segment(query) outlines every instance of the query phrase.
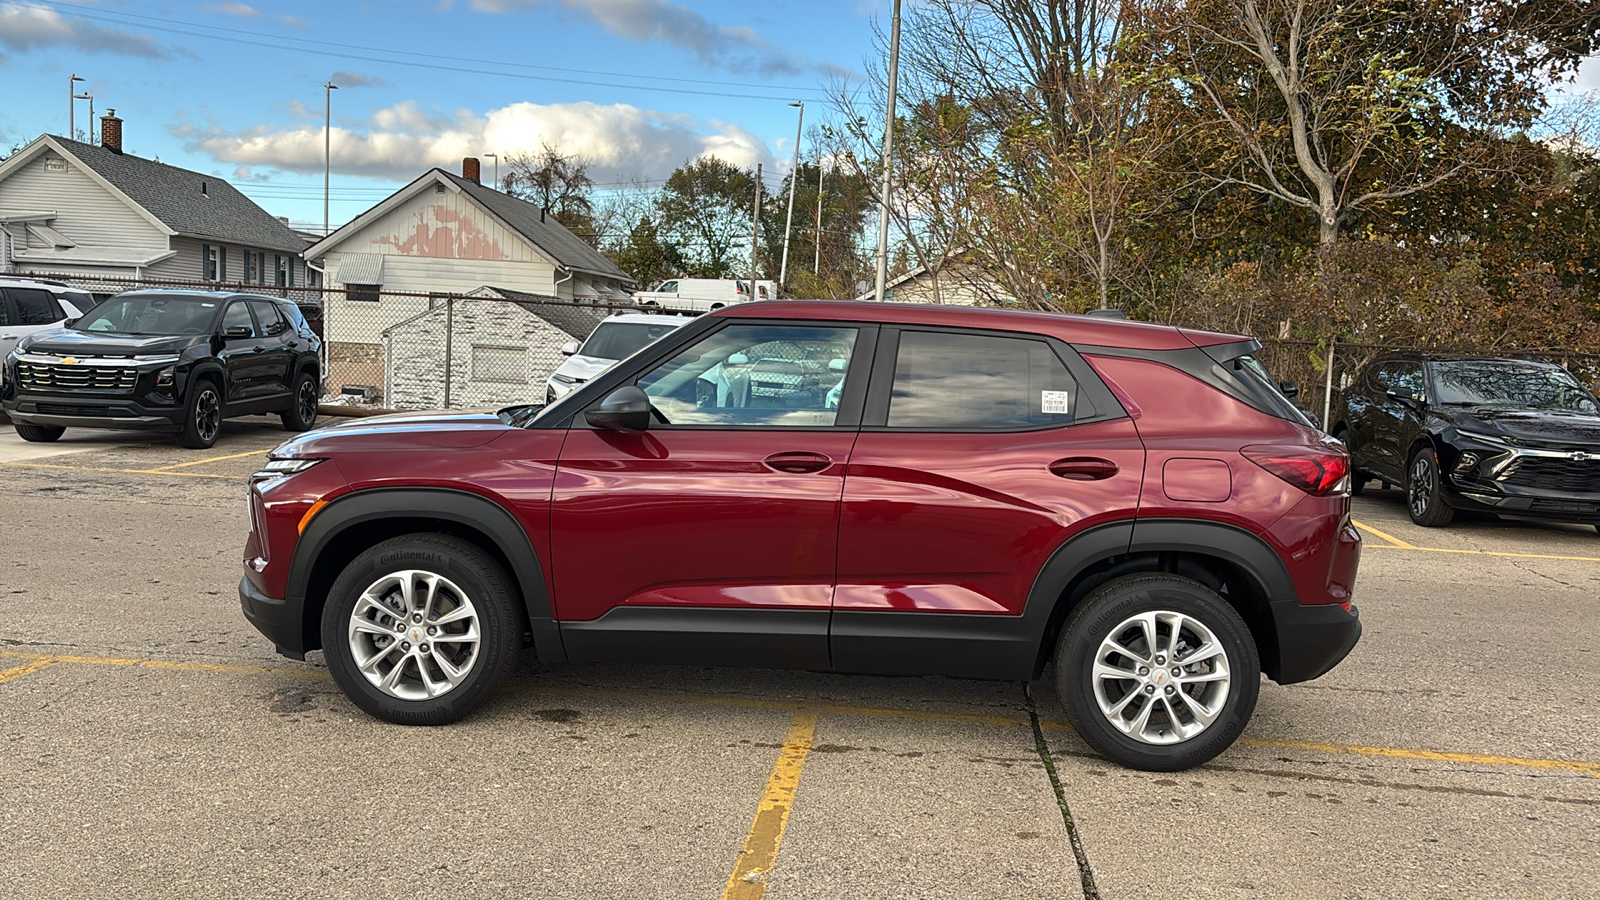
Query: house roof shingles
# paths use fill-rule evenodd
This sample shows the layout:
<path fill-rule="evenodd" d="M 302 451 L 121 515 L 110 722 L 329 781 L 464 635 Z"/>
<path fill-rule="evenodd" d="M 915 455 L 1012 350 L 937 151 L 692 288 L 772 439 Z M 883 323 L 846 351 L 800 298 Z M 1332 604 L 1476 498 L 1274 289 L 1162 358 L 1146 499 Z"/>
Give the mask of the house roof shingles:
<path fill-rule="evenodd" d="M 566 268 L 612 277 L 631 284 L 635 279 L 550 216 L 542 216 L 538 206 L 440 169 L 439 173 L 448 178 L 479 203 Z"/>
<path fill-rule="evenodd" d="M 55 142 L 164 224 L 180 235 L 255 248 L 279 250 L 299 254 L 306 248 L 306 241 L 223 179 L 126 154 L 119 154 L 106 148 L 52 135 Z"/>
<path fill-rule="evenodd" d="M 525 309 L 549 322 L 562 331 L 580 341 L 585 340 L 610 312 L 605 308 L 575 305 L 558 297 L 540 295 L 499 287 L 492 287 L 493 291 L 508 300 L 516 302 Z"/>

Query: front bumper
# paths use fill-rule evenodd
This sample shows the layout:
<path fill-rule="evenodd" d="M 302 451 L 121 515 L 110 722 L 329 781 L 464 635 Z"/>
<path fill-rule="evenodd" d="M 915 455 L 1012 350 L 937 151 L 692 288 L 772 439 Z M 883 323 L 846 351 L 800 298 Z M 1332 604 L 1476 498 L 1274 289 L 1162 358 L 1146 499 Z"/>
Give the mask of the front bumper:
<path fill-rule="evenodd" d="M 306 649 L 302 627 L 302 611 L 300 602 L 270 597 L 246 575 L 239 583 L 239 593 L 242 610 L 247 620 L 274 644 L 278 653 L 288 657 L 303 660 Z"/>
<path fill-rule="evenodd" d="M 124 397 L 69 396 L 20 394 L 2 405 L 11 421 L 33 425 L 44 426 L 134 429 L 173 432 L 182 431 L 185 413 L 183 407 L 162 407 L 145 405 Z"/>

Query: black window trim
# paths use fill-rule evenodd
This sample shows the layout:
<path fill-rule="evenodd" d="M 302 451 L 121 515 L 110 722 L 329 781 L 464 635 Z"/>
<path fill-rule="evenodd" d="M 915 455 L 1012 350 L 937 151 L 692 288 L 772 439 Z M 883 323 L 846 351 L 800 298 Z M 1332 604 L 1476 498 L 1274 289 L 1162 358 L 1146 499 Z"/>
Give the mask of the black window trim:
<path fill-rule="evenodd" d="M 635 357 L 636 363 L 627 373 L 612 371 L 618 378 L 596 379 L 575 394 L 596 391 L 582 406 L 574 407 L 570 422 L 571 427 L 600 430 L 588 424 L 584 416 L 578 414 L 599 405 L 610 392 L 618 387 L 637 384 L 638 379 L 692 344 L 733 326 L 751 326 L 849 328 L 859 331 L 853 348 L 835 424 L 827 426 L 793 426 L 766 424 L 664 424 L 651 422 L 650 431 L 828 432 L 859 431 L 868 383 L 873 372 L 872 363 L 881 328 L 879 323 L 839 320 L 718 317 L 711 325 L 700 328 L 685 326 L 674 333 L 686 338 L 645 357 Z"/>
<path fill-rule="evenodd" d="M 886 363 L 874 368 L 868 390 L 861 432 L 948 434 L 987 433 L 991 434 L 1024 433 L 1073 428 L 1077 426 L 1126 418 L 1130 415 L 1094 370 L 1073 346 L 1053 336 L 1035 332 L 908 324 L 883 325 L 875 355 Z M 1086 416 L 1075 415 L 1069 422 L 1014 427 L 888 426 L 887 420 L 898 353 L 899 335 L 906 331 L 943 333 L 1035 341 L 1046 344 L 1076 382 L 1075 409 L 1082 410 L 1086 402 L 1094 412 Z"/>

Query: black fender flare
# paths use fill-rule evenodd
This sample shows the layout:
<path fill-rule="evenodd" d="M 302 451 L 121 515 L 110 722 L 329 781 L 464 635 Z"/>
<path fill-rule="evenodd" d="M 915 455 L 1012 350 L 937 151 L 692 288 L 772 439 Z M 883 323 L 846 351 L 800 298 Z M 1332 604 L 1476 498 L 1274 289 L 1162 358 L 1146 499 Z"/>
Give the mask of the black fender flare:
<path fill-rule="evenodd" d="M 297 541 L 288 574 L 286 601 L 304 611 L 312 572 L 324 549 L 341 535 L 364 524 L 395 518 L 431 518 L 465 525 L 489 537 L 510 565 L 510 573 L 521 595 L 539 659 L 550 665 L 567 659 L 551 611 L 551 604 L 540 561 L 524 528 L 508 510 L 487 497 L 466 491 L 443 488 L 381 488 L 357 491 L 333 501 L 315 515 Z M 316 635 L 320 622 L 302 622 L 309 635 Z"/>

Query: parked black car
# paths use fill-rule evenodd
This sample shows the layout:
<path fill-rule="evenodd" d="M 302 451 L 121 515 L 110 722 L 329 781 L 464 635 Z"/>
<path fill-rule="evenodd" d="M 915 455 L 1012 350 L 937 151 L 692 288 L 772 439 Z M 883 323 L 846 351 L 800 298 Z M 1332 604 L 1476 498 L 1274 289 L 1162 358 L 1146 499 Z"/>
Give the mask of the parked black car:
<path fill-rule="evenodd" d="M 118 294 L 61 328 L 29 335 L 7 357 L 0 403 L 24 440 L 46 442 L 58 439 L 66 427 L 137 428 L 176 432 L 183 447 L 208 448 L 216 442 L 223 417 L 277 412 L 290 431 L 308 430 L 315 422 L 320 391 L 319 340 L 293 302 L 266 296 L 220 292 L 145 290 Z"/>
<path fill-rule="evenodd" d="M 1600 530 L 1600 402 L 1563 367 L 1540 361 L 1412 353 L 1386 356 L 1371 363 L 1344 393 L 1332 433 L 1348 447 L 1352 456 L 1354 492 L 1372 477 L 1405 488 L 1412 521 L 1430 527 L 1449 525 L 1458 509 L 1594 524 Z"/>

